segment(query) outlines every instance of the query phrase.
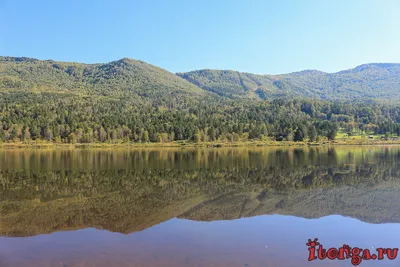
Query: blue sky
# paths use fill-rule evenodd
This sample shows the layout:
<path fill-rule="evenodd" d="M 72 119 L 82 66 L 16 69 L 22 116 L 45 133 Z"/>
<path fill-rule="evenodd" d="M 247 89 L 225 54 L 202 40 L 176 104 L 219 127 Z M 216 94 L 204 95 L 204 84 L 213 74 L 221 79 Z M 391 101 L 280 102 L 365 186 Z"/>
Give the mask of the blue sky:
<path fill-rule="evenodd" d="M 385 62 L 400 63 L 400 0 L 247 0 L 240 1 L 210 0 L 116 0 L 112 1 L 98 0 L 94 1 L 76 0 L 61 1 L 55 0 L 0 0 L 0 55 L 9 56 L 22 56 L 63 61 L 74 61 L 88 63 L 108 62 L 125 57 L 142 60 L 174 72 L 180 72 L 203 68 L 218 69 L 229 69 L 262 74 L 277 74 L 309 69 L 316 69 L 328 72 L 334 72 L 366 63 Z"/>

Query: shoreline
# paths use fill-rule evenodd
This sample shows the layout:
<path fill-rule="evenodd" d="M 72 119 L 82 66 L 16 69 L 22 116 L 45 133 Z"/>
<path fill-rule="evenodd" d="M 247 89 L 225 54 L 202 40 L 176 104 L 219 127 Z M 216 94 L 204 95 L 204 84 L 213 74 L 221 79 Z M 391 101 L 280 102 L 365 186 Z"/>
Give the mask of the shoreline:
<path fill-rule="evenodd" d="M 12 149 L 16 148 L 37 149 L 49 148 L 54 149 L 83 149 L 106 148 L 201 148 L 242 147 L 315 147 L 338 146 L 372 146 L 395 145 L 400 145 L 400 140 L 391 141 L 387 140 L 336 140 L 334 141 L 308 142 L 304 141 L 300 142 L 282 141 L 253 141 L 231 142 L 206 142 L 198 143 L 183 141 L 164 143 L 84 143 L 70 144 L 46 142 L 35 142 L 25 143 L 21 142 L 7 143 L 0 143 L 0 149 Z"/>

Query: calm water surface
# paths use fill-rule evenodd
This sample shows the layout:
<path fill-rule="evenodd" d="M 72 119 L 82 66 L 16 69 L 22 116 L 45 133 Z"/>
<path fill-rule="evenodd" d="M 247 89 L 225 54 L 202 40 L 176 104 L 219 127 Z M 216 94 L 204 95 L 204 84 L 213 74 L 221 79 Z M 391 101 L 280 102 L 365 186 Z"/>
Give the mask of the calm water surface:
<path fill-rule="evenodd" d="M 203 266 L 251 267 L 282 266 L 353 266 L 349 260 L 328 260 L 308 262 L 307 240 L 317 238 L 327 248 L 340 246 L 347 244 L 376 252 L 375 248 L 400 248 L 400 148 L 393 146 L 381 147 L 287 148 L 283 149 L 261 148 L 180 149 L 106 150 L 0 150 L 0 267 L 89 266 L 166 266 L 170 267 Z M 359 266 L 399 266 L 399 260 L 363 260 Z"/>

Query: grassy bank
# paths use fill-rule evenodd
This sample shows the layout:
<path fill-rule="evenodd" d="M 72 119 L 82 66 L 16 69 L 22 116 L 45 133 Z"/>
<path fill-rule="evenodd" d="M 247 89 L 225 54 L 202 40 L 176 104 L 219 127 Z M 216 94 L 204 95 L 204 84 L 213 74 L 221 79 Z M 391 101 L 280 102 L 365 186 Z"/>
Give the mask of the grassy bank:
<path fill-rule="evenodd" d="M 5 143 L 0 143 L 0 148 L 8 149 L 17 148 L 28 148 L 32 149 L 37 148 L 61 148 L 65 149 L 82 148 L 144 148 L 148 147 L 151 148 L 178 147 L 182 148 L 189 147 L 248 147 L 256 146 L 254 147 L 267 146 L 294 146 L 298 147 L 305 146 L 318 146 L 341 145 L 400 145 L 400 140 L 389 140 L 367 139 L 340 139 L 332 141 L 308 142 L 275 141 L 257 141 L 259 140 L 251 141 L 229 142 L 205 142 L 197 143 L 185 141 L 181 141 L 164 143 L 89 143 L 69 144 L 46 142 L 33 142 L 25 143 L 21 142 Z"/>

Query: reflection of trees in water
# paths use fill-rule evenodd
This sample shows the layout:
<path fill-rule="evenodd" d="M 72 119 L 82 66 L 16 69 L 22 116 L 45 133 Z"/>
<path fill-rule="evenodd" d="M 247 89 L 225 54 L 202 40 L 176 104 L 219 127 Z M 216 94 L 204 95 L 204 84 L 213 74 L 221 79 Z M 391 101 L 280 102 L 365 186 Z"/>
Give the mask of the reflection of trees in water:
<path fill-rule="evenodd" d="M 64 151 L 17 151 L 0 152 L 0 163 L 2 167 L 0 174 L 0 222 L 5 228 L 0 230 L 5 235 L 27 235 L 64 229 L 73 229 L 91 226 L 122 232 L 130 232 L 140 230 L 173 217 L 182 217 L 197 220 L 229 219 L 273 213 L 290 214 L 308 217 L 316 217 L 339 213 L 373 222 L 400 221 L 397 205 L 398 201 L 400 169 L 400 149 L 388 148 L 338 148 L 276 149 L 237 149 L 185 150 L 167 149 L 163 150 L 115 151 L 78 150 Z"/>
<path fill-rule="evenodd" d="M 244 149 L 240 148 L 232 149 L 187 149 L 183 150 L 173 149 L 165 149 L 153 150 L 149 149 L 135 150 L 123 150 L 121 149 L 109 150 L 24 150 L 0 151 L 0 164 L 9 169 L 15 168 L 26 169 L 52 170 L 63 169 L 79 170 L 100 169 L 152 168 L 167 168 L 176 167 L 188 169 L 198 167 L 221 166 L 235 166 L 256 165 L 260 166 L 273 165 L 277 165 L 322 164 L 338 165 L 338 161 L 342 162 L 349 161 L 360 161 L 359 156 L 363 154 L 363 149 L 340 149 L 342 154 L 350 155 L 357 154 L 357 159 L 346 158 L 344 155 L 338 156 L 336 148 L 319 148 L 266 149 L 258 148 Z M 383 147 L 379 153 L 383 156 L 388 157 L 393 155 L 393 151 L 387 151 L 385 156 Z M 373 156 L 377 156 L 375 152 Z"/>

